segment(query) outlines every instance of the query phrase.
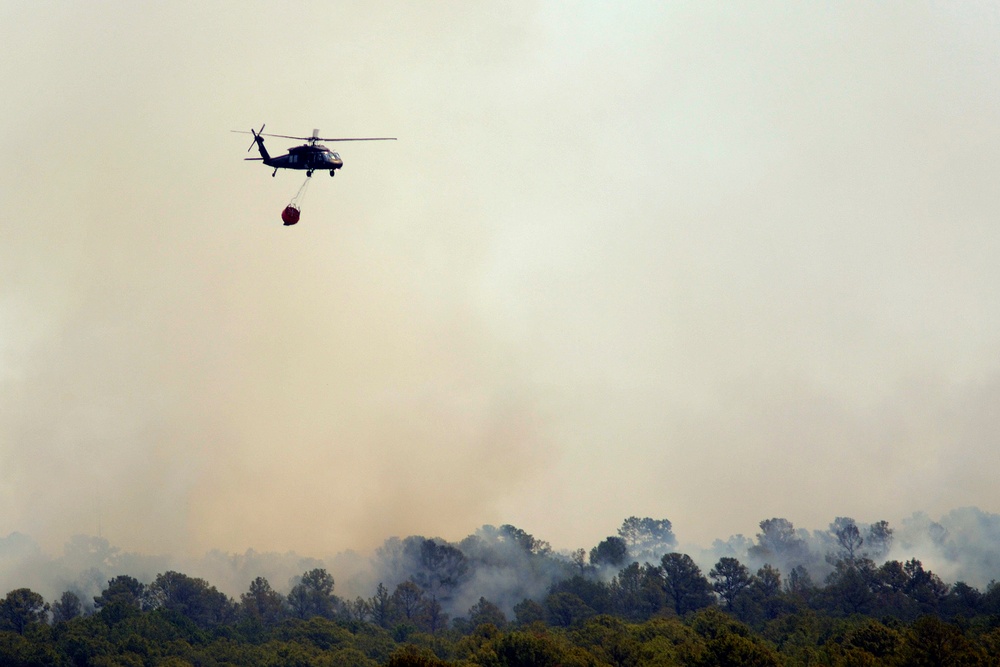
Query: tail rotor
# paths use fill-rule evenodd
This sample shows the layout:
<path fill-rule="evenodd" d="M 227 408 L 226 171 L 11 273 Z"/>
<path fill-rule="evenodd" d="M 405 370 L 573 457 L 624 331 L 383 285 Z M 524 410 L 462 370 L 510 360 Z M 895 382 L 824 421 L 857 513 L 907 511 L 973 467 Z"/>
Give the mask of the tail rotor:
<path fill-rule="evenodd" d="M 254 135 L 254 140 L 249 147 L 247 152 L 250 152 L 258 142 L 261 134 L 266 124 L 262 124 L 261 130 L 255 132 L 252 127 L 250 132 Z"/>

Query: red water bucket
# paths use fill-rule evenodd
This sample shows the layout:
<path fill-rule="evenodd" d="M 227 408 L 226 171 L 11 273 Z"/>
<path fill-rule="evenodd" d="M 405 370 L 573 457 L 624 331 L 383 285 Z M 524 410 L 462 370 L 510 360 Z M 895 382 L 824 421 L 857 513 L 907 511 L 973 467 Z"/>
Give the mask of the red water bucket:
<path fill-rule="evenodd" d="M 300 210 L 290 205 L 283 210 L 281 216 L 284 226 L 288 226 L 295 225 L 299 220 L 300 214 Z"/>

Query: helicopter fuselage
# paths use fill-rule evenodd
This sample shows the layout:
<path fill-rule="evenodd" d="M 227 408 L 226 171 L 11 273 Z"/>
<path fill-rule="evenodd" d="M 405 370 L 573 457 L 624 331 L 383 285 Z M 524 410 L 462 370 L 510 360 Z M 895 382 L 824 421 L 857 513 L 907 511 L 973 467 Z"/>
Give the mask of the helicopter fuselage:
<path fill-rule="evenodd" d="M 339 154 L 323 146 L 316 145 L 312 146 L 305 145 L 291 148 L 286 155 L 263 159 L 264 164 L 276 169 L 282 168 L 312 171 L 317 170 L 328 170 L 332 171 L 342 168 L 343 162 Z"/>
<path fill-rule="evenodd" d="M 311 176 L 314 170 L 329 170 L 331 176 L 335 175 L 337 170 L 342 168 L 343 162 L 339 154 L 322 145 L 312 141 L 307 144 L 290 148 L 287 154 L 275 157 L 271 157 L 264 145 L 263 137 L 256 133 L 255 140 L 262 158 L 248 158 L 261 160 L 266 165 L 275 169 L 271 176 L 276 175 L 277 169 L 294 169 L 307 171 L 307 176 Z"/>

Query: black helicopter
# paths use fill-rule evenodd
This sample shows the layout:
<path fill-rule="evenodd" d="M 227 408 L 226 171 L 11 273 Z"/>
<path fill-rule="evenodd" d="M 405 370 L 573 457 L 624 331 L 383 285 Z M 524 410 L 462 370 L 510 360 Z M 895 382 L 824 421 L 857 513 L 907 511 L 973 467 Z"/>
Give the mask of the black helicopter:
<path fill-rule="evenodd" d="M 396 140 L 396 138 L 320 138 L 318 129 L 314 129 L 311 137 L 297 137 L 285 135 L 263 134 L 263 124 L 260 131 L 249 131 L 254 137 L 254 142 L 248 149 L 248 153 L 256 144 L 260 153 L 261 158 L 244 158 L 248 160 L 258 160 L 274 168 L 273 177 L 279 168 L 306 170 L 307 177 L 311 177 L 315 169 L 328 170 L 332 178 L 338 169 L 342 168 L 343 162 L 339 154 L 316 142 L 324 141 L 331 142 Z M 272 158 L 264 146 L 263 136 L 301 140 L 305 140 L 306 144 L 288 149 L 288 154 Z M 248 133 L 244 131 L 234 130 L 232 132 Z"/>

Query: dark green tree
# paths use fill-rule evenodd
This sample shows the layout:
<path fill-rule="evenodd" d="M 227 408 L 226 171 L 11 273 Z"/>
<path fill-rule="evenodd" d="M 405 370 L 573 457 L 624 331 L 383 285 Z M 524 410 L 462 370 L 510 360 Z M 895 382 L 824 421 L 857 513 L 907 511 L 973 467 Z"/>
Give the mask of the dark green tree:
<path fill-rule="evenodd" d="M 628 549 L 625 540 L 620 537 L 613 536 L 609 536 L 592 549 L 589 555 L 591 564 L 597 567 L 609 567 L 620 568 L 625 564 L 628 554 Z"/>
<path fill-rule="evenodd" d="M 817 592 L 817 588 L 813 581 L 811 576 L 808 571 L 804 566 L 800 565 L 793 568 L 789 573 L 786 583 L 786 591 L 792 598 L 797 600 L 802 603 L 808 603 Z"/>
<path fill-rule="evenodd" d="M 737 596 L 751 584 L 751 578 L 749 570 L 734 557 L 722 557 L 710 571 L 709 576 L 714 582 L 712 586 L 714 591 L 718 594 L 725 604 L 728 610 L 732 610 Z"/>
<path fill-rule="evenodd" d="M 394 611 L 391 594 L 381 581 L 377 587 L 375 594 L 368 602 L 373 623 L 383 628 L 389 628 L 393 620 Z"/>
<path fill-rule="evenodd" d="M 552 626 L 569 627 L 580 624 L 587 619 L 595 616 L 597 612 L 579 597 L 571 593 L 558 592 L 549 595 L 545 600 L 546 616 L 547 620 Z"/>
<path fill-rule="evenodd" d="M 978 590 L 961 581 L 952 585 L 946 597 L 942 600 L 941 611 L 946 617 L 956 617 L 973 618 L 979 613 L 979 609 L 983 596 Z"/>
<path fill-rule="evenodd" d="M 421 540 L 419 544 L 416 560 L 420 566 L 411 576 L 412 580 L 426 592 L 442 599 L 449 600 L 454 591 L 464 580 L 469 571 L 469 567 L 466 557 L 460 549 L 444 542 L 433 540 Z"/>
<path fill-rule="evenodd" d="M 332 650 L 329 655 L 329 662 L 323 664 L 335 665 L 337 667 L 378 667 L 378 662 L 369 658 L 361 651 L 355 648 L 341 648 Z"/>
<path fill-rule="evenodd" d="M 765 598 L 771 598 L 780 594 L 782 589 L 781 576 L 779 570 L 769 564 L 765 564 L 757 571 L 753 586 L 757 587 Z"/>
<path fill-rule="evenodd" d="M 909 640 L 903 651 L 905 665 L 915 667 L 934 667 L 946 665 L 950 667 L 976 666 L 990 664 L 985 653 L 966 638 L 959 627 L 945 622 L 934 616 L 927 615 L 920 618 L 914 622 Z"/>
<path fill-rule="evenodd" d="M 641 646 L 634 636 L 632 630 L 634 626 L 629 625 L 618 616 L 600 615 L 586 621 L 582 627 L 573 632 L 573 645 L 584 649 L 602 665 L 641 665 L 650 653 L 644 654 Z"/>
<path fill-rule="evenodd" d="M 0 629 L 9 630 L 23 635 L 27 629 L 33 625 L 40 624 L 46 622 L 49 606 L 44 600 L 41 595 L 27 588 L 19 588 L 9 592 L 0 603 Z"/>
<path fill-rule="evenodd" d="M 778 667 L 782 664 L 777 654 L 758 637 L 753 634 L 748 626 L 735 620 L 715 607 L 702 610 L 696 613 L 691 620 L 691 627 L 705 642 L 704 651 L 691 664 L 710 666 L 723 665 L 761 667 Z"/>
<path fill-rule="evenodd" d="M 579 598 L 589 607 L 599 614 L 610 613 L 612 609 L 608 586 L 599 581 L 590 578 L 579 576 L 575 576 L 558 582 L 550 588 L 550 593 L 569 593 Z"/>
<path fill-rule="evenodd" d="M 392 595 L 392 605 L 396 612 L 399 620 L 412 623 L 416 623 L 422 612 L 424 603 L 424 592 L 418 585 L 411 581 L 406 581 L 397 585 Z"/>
<path fill-rule="evenodd" d="M 119 575 L 108 581 L 108 587 L 98 596 L 94 597 L 95 608 L 100 610 L 114 603 L 137 611 L 150 609 L 152 605 L 145 585 L 129 575 Z"/>
<path fill-rule="evenodd" d="M 904 563 L 903 569 L 908 578 L 906 594 L 917 604 L 921 614 L 933 614 L 937 612 L 948 591 L 948 586 L 944 584 L 938 576 L 929 570 L 925 570 L 920 560 L 912 559 Z"/>
<path fill-rule="evenodd" d="M 740 619 L 757 627 L 762 627 L 763 623 L 776 619 L 785 614 L 795 613 L 795 604 L 784 594 L 780 572 L 769 564 L 764 564 L 752 578 L 751 586 L 742 593 L 739 599 L 746 603 L 743 607 L 743 613 L 739 614 Z"/>
<path fill-rule="evenodd" d="M 344 610 L 348 617 L 352 620 L 360 622 L 366 622 L 371 616 L 371 609 L 369 601 L 359 596 L 352 601 L 348 601 L 344 603 Z"/>
<path fill-rule="evenodd" d="M 794 603 L 786 597 L 782 590 L 780 572 L 769 564 L 764 564 L 750 579 L 750 584 L 736 595 L 731 610 L 738 619 L 756 629 L 762 629 L 765 623 L 794 610 Z"/>
<path fill-rule="evenodd" d="M 563 664 L 561 653 L 556 645 L 546 636 L 541 636 L 524 632 L 512 632 L 501 637 L 496 643 L 494 649 L 498 667 L 554 667 Z"/>
<path fill-rule="evenodd" d="M 504 629 L 508 622 L 506 616 L 498 606 L 481 596 L 478 602 L 469 609 L 467 613 L 470 625 L 473 628 L 486 624 L 490 624 L 499 629 Z"/>
<path fill-rule="evenodd" d="M 880 615 L 887 615 L 898 619 L 913 620 L 919 615 L 918 604 L 908 595 L 909 583 L 909 576 L 905 570 L 902 562 L 895 560 L 885 562 L 874 572 L 874 580 L 871 587 L 875 595 L 875 607 Z M 831 589 L 826 592 L 828 599 L 836 594 L 836 590 Z"/>
<path fill-rule="evenodd" d="M 854 562 L 838 561 L 834 570 L 827 578 L 823 597 L 827 610 L 835 614 L 867 614 L 872 612 L 876 599 L 874 591 L 877 578 L 877 573 L 873 563 L 869 559 L 859 558 Z"/>
<path fill-rule="evenodd" d="M 175 612 L 189 618 L 201 628 L 212 628 L 232 621 L 235 616 L 236 606 L 232 600 L 204 580 L 173 571 L 168 571 L 157 576 L 149 587 L 149 597 L 154 608 Z"/>
<path fill-rule="evenodd" d="M 660 611 L 664 605 L 664 594 L 659 567 L 634 562 L 621 570 L 613 579 L 608 588 L 612 608 L 619 617 L 634 621 L 644 621 Z"/>
<path fill-rule="evenodd" d="M 545 607 L 536 601 L 527 598 L 515 605 L 513 609 L 517 625 L 522 626 L 527 626 L 536 623 L 545 621 L 546 615 L 546 611 Z"/>
<path fill-rule="evenodd" d="M 52 604 L 53 622 L 56 623 L 67 622 L 81 615 L 83 610 L 81 601 L 78 595 L 71 591 L 64 591 L 61 596 L 60 599 Z"/>
<path fill-rule="evenodd" d="M 1000 581 L 995 580 L 991 580 L 985 590 L 979 603 L 979 607 L 980 613 L 987 614 L 991 614 L 1000 616 Z"/>
<path fill-rule="evenodd" d="M 904 641 L 902 636 L 899 632 L 872 618 L 866 618 L 859 625 L 854 627 L 846 633 L 844 640 L 845 644 L 863 651 L 877 660 L 879 664 L 894 664 L 898 657 Z"/>
<path fill-rule="evenodd" d="M 246 617 L 265 626 L 272 626 L 283 618 L 285 611 L 285 600 L 283 596 L 272 588 L 267 579 L 263 577 L 257 577 L 251 583 L 247 592 L 242 594 L 240 600 L 240 611 Z"/>
<path fill-rule="evenodd" d="M 100 616 L 107 624 L 114 625 L 126 619 L 137 615 L 141 612 L 153 608 L 154 602 L 150 597 L 147 586 L 133 577 L 126 575 L 120 575 L 109 580 L 107 588 L 98 596 L 94 596 L 94 605 Z"/>
<path fill-rule="evenodd" d="M 661 560 L 661 571 L 667 602 L 678 616 L 682 616 L 715 603 L 710 581 L 701 573 L 700 569 L 688 555 L 675 552 L 664 555 Z"/>
<path fill-rule="evenodd" d="M 334 578 L 324 568 L 315 568 L 304 573 L 293 586 L 287 597 L 288 603 L 294 616 L 305 619 L 315 616 L 331 619 L 335 616 L 339 605 L 339 600 L 333 593 L 335 585 Z"/>
<path fill-rule="evenodd" d="M 433 595 L 424 599 L 424 604 L 421 613 L 420 620 L 423 628 L 432 635 L 436 634 L 440 631 L 446 629 L 448 625 L 449 615 L 445 613 L 443 607 L 438 599 Z"/>
<path fill-rule="evenodd" d="M 447 663 L 436 656 L 429 648 L 417 646 L 413 644 L 406 644 L 393 652 L 386 664 L 386 667 L 447 667 Z"/>

